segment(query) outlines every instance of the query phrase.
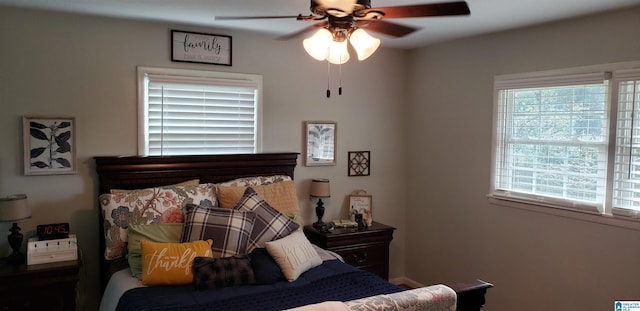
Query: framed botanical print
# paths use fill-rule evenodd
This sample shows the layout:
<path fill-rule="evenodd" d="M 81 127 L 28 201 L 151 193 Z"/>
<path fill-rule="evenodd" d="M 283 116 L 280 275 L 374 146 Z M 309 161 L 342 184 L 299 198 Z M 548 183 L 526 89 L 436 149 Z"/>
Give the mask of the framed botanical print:
<path fill-rule="evenodd" d="M 304 124 L 305 139 L 304 146 L 305 166 L 329 166 L 336 165 L 336 159 L 337 123 L 329 121 L 306 121 Z"/>
<path fill-rule="evenodd" d="M 76 174 L 76 162 L 75 157 L 76 153 L 75 136 L 75 118 L 71 117 L 44 117 L 24 116 L 23 121 L 24 171 L 24 175 Z"/>

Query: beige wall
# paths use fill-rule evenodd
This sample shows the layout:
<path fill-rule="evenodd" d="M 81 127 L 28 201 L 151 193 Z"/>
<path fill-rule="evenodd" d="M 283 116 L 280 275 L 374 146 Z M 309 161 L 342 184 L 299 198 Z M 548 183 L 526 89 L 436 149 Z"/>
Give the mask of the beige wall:
<path fill-rule="evenodd" d="M 0 7 L 0 143 L 0 194 L 28 193 L 34 218 L 21 224 L 25 233 L 32 235 L 36 224 L 69 221 L 82 246 L 86 270 L 81 289 L 83 307 L 94 309 L 97 302 L 98 215 L 96 178 L 91 157 L 136 153 L 136 66 L 157 66 L 261 74 L 264 78 L 264 151 L 301 151 L 302 139 L 301 129 L 303 120 L 330 120 L 338 122 L 338 166 L 309 168 L 299 165 L 296 172 L 300 204 L 307 221 L 315 220 L 307 189 L 310 177 L 326 177 L 332 180 L 332 198 L 326 201 L 328 209 L 325 219 L 346 216 L 345 196 L 353 189 L 367 189 L 374 197 L 374 219 L 398 227 L 391 251 L 391 277 L 407 276 L 425 284 L 468 280 L 473 276 L 495 283 L 496 287 L 489 292 L 487 310 L 607 310 L 615 299 L 639 299 L 640 282 L 635 269 L 640 253 L 640 232 L 488 204 L 492 103 L 493 75 L 634 60 L 640 59 L 640 9 L 625 11 L 440 44 L 409 52 L 385 47 L 364 63 L 351 62 L 342 67 L 344 95 L 325 99 L 326 65 L 309 59 L 301 47 L 300 40 L 280 41 L 246 32 L 22 10 Z M 20 122 L 22 115 L 68 115 L 76 117 L 79 171 L 77 175 L 21 176 L 22 152 Z M 169 62 L 169 29 L 188 30 L 233 35 L 233 67 Z M 346 177 L 346 151 L 372 150 L 372 175 L 368 177 Z M 0 257 L 10 253 L 6 240 L 0 237 Z M 10 224 L 0 224 L 0 232 L 6 232 Z M 332 84 L 336 85 L 338 78 L 332 74 Z"/>
<path fill-rule="evenodd" d="M 252 33 L 196 27 L 14 9 L 0 6 L 0 145 L 0 195 L 27 193 L 34 217 L 21 225 L 25 234 L 32 236 L 37 224 L 68 221 L 82 248 L 86 270 L 80 287 L 83 309 L 90 310 L 96 307 L 98 299 L 98 234 L 97 185 L 92 156 L 136 154 L 136 66 L 154 66 L 261 74 L 264 82 L 264 151 L 301 151 L 303 120 L 328 120 L 338 122 L 337 166 L 309 168 L 299 165 L 296 171 L 300 204 L 307 222 L 315 221 L 307 189 L 311 178 L 322 177 L 331 179 L 332 198 L 325 200 L 327 210 L 324 220 L 347 216 L 345 198 L 354 189 L 365 189 L 374 196 L 374 219 L 398 227 L 392 244 L 391 277 L 401 276 L 404 272 L 405 200 L 404 137 L 406 51 L 383 48 L 364 63 L 352 61 L 342 67 L 344 96 L 337 96 L 338 67 L 332 67 L 331 81 L 334 95 L 329 99 L 325 97 L 327 66 L 305 55 L 300 39 L 282 41 Z M 72 116 L 76 118 L 78 173 L 74 175 L 22 176 L 21 119 L 23 115 Z M 233 67 L 170 62 L 170 29 L 186 30 L 231 35 L 233 39 Z M 372 154 L 372 174 L 368 177 L 347 177 L 346 151 L 370 150 Z M 5 238 L 0 238 L 0 257 L 10 252 Z M 0 224 L 0 232 L 7 232 L 10 224 Z"/>
<path fill-rule="evenodd" d="M 407 228 L 406 275 L 424 284 L 460 281 L 475 277 L 494 283 L 496 287 L 489 291 L 486 310 L 609 310 L 618 299 L 640 299 L 640 279 L 637 266 L 640 255 L 640 232 L 583 221 L 488 204 L 487 197 L 490 176 L 493 84 L 494 75 L 535 71 L 627 61 L 640 60 L 640 8 L 444 43 L 412 51 L 410 59 L 409 82 L 410 96 L 407 122 L 410 126 L 407 155 L 410 167 L 408 171 L 409 199 L 407 207 Z"/>

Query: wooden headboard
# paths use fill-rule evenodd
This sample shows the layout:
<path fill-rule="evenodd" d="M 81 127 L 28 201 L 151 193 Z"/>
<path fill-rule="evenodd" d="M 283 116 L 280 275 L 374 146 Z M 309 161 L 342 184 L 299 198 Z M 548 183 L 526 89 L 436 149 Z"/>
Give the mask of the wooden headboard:
<path fill-rule="evenodd" d="M 111 189 L 138 189 L 173 184 L 189 180 L 199 179 L 201 183 L 216 183 L 242 177 L 257 176 L 287 175 L 293 178 L 295 168 L 297 164 L 298 153 L 264 153 L 262 154 L 219 155 L 165 156 L 105 156 L 95 157 L 97 174 L 98 174 L 100 194 L 109 193 Z M 104 260 L 104 253 L 105 243 L 102 211 L 100 214 L 100 249 L 102 286 L 106 286 L 112 267 L 112 261 Z"/>
<path fill-rule="evenodd" d="M 107 193 L 112 189 L 137 189 L 149 187 L 173 184 L 187 180 L 198 179 L 203 183 L 216 183 L 242 177 L 254 176 L 287 175 L 293 178 L 294 170 L 297 163 L 298 153 L 266 153 L 262 154 L 214 155 L 172 156 L 131 156 L 95 157 L 97 172 L 99 176 L 100 194 Z"/>

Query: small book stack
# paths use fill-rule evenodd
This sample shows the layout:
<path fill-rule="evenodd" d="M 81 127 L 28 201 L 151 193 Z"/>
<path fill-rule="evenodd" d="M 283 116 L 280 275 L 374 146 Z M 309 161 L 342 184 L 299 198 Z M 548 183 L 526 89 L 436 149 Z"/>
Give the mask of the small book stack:
<path fill-rule="evenodd" d="M 357 227 L 357 222 L 354 221 L 349 219 L 344 219 L 340 220 L 333 220 L 332 223 L 333 223 L 335 228 L 353 228 Z"/>

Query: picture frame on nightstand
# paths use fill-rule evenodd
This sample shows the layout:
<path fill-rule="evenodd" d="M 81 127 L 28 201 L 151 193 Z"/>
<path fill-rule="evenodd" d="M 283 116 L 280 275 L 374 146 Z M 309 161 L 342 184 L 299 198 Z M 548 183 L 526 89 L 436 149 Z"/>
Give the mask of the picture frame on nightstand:
<path fill-rule="evenodd" d="M 365 222 L 367 226 L 371 226 L 373 221 L 372 216 L 372 195 L 367 194 L 366 190 L 354 190 L 349 196 L 349 214 L 354 216 L 357 214 L 362 214 Z"/>

